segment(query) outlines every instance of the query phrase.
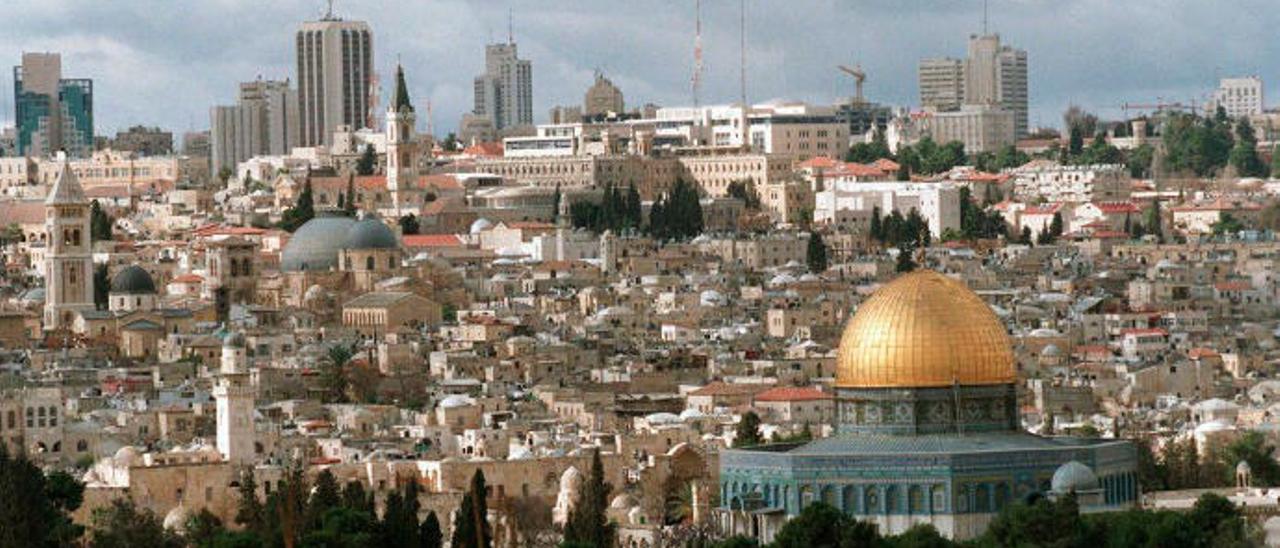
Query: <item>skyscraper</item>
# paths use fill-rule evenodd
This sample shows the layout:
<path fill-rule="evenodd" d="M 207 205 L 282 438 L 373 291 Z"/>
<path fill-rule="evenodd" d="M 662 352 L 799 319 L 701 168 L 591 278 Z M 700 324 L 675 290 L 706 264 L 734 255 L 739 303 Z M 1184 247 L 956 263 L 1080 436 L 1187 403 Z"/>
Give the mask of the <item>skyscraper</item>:
<path fill-rule="evenodd" d="M 968 54 L 965 64 L 965 104 L 976 105 L 998 105 L 1014 113 L 1015 136 L 1020 139 L 1028 133 L 1028 96 L 1027 51 L 1001 45 L 999 34 L 982 35 L 971 35 L 968 47 Z"/>
<path fill-rule="evenodd" d="M 258 155 L 283 155 L 299 144 L 299 117 L 298 94 L 290 86 L 288 81 L 257 80 L 240 84 L 239 99 L 237 105 L 212 107 L 210 115 L 211 139 L 211 170 L 216 174 L 224 168 L 234 169 L 238 163 Z"/>
<path fill-rule="evenodd" d="M 296 35 L 296 49 L 298 96 L 301 117 L 299 140 L 301 146 L 331 145 L 333 131 L 340 125 L 361 128 L 371 127 L 370 114 L 370 90 L 373 74 L 373 47 L 370 27 L 363 21 L 343 21 L 330 13 L 320 20 L 303 23 Z"/>
<path fill-rule="evenodd" d="M 587 116 L 600 116 L 610 113 L 623 114 L 625 106 L 623 92 L 598 70 L 595 75 L 595 82 L 587 91 L 584 97 L 583 110 Z"/>
<path fill-rule="evenodd" d="M 1007 46 L 1001 46 L 999 34 L 971 35 L 966 58 L 962 60 L 951 58 L 925 58 L 919 63 L 918 74 L 921 105 L 940 111 L 958 111 L 962 105 L 997 106 L 1013 112 L 1016 138 L 1024 137 L 1028 132 L 1029 97 L 1027 51 Z"/>
<path fill-rule="evenodd" d="M 518 59 L 517 47 L 514 42 L 502 43 L 486 45 L 486 71 L 474 79 L 474 114 L 487 118 L 493 122 L 495 130 L 532 124 L 532 70 L 530 61 Z"/>
<path fill-rule="evenodd" d="M 920 101 L 922 106 L 942 111 L 957 110 L 964 100 L 964 64 L 962 60 L 951 58 L 928 58 L 921 61 L 919 65 L 918 74 Z"/>
<path fill-rule="evenodd" d="M 93 151 L 93 84 L 91 79 L 62 79 L 61 74 L 61 61 L 59 53 L 23 53 L 22 64 L 14 67 L 14 95 L 17 150 L 19 154 L 30 156 L 49 156 L 63 149 L 72 157 L 86 156 Z"/>

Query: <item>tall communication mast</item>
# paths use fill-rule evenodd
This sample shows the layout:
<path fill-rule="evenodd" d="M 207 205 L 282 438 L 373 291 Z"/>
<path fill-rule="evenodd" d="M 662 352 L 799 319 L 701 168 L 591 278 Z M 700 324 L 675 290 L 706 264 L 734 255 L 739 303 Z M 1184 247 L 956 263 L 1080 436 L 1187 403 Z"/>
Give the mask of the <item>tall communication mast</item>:
<path fill-rule="evenodd" d="M 701 79 L 703 69 L 701 31 L 701 0 L 695 0 L 695 22 L 694 63 L 691 84 L 694 108 L 699 106 Z"/>

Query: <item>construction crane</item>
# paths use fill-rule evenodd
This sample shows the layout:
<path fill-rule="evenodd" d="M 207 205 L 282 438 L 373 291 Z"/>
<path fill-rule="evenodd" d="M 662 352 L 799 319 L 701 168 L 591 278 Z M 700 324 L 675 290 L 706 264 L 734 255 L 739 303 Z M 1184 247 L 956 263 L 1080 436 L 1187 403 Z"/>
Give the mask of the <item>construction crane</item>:
<path fill-rule="evenodd" d="M 866 74 L 861 68 L 860 63 L 853 68 L 843 65 L 838 65 L 837 68 L 841 71 L 853 77 L 855 81 L 855 92 L 854 103 L 864 103 L 863 89 L 863 85 L 866 79 Z"/>
<path fill-rule="evenodd" d="M 1165 102 L 1158 100 L 1154 103 L 1130 103 L 1126 102 L 1121 105 L 1121 108 L 1127 118 L 1129 110 L 1142 111 L 1146 110 L 1159 111 L 1174 109 L 1181 109 L 1194 110 L 1194 106 L 1178 102 Z"/>

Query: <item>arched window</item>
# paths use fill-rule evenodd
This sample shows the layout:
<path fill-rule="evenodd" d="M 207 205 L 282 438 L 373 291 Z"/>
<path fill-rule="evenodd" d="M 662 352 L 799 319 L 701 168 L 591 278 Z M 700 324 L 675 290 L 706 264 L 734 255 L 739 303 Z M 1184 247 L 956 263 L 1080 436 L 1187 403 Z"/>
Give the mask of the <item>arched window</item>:
<path fill-rule="evenodd" d="M 375 268 L 374 260 L 373 256 L 368 256 L 366 259 L 366 267 L 365 265 L 366 270 L 371 271 Z"/>

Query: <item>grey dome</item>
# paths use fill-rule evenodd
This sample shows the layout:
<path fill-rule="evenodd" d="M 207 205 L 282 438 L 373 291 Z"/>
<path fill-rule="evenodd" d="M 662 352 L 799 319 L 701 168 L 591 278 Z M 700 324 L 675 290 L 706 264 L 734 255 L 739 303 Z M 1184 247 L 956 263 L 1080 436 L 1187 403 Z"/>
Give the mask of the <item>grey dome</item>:
<path fill-rule="evenodd" d="M 366 217 L 354 223 L 348 230 L 343 248 L 348 249 L 393 249 L 399 247 L 398 239 L 388 226 L 374 217 Z"/>
<path fill-rule="evenodd" d="M 1064 493 L 1088 491 L 1099 489 L 1100 483 L 1095 473 L 1087 466 L 1077 461 L 1070 461 L 1058 467 L 1053 476 L 1051 482 L 1052 491 L 1056 493 Z"/>
<path fill-rule="evenodd" d="M 155 294 L 157 290 L 153 279 L 147 271 L 136 265 L 132 265 L 117 273 L 112 279 L 109 293 L 128 294 Z"/>
<path fill-rule="evenodd" d="M 294 233 L 285 246 L 281 258 L 281 271 L 320 271 L 334 269 L 338 263 L 338 254 L 346 240 L 348 231 L 356 222 L 351 217 L 318 212 L 317 216 L 305 223 Z"/>

